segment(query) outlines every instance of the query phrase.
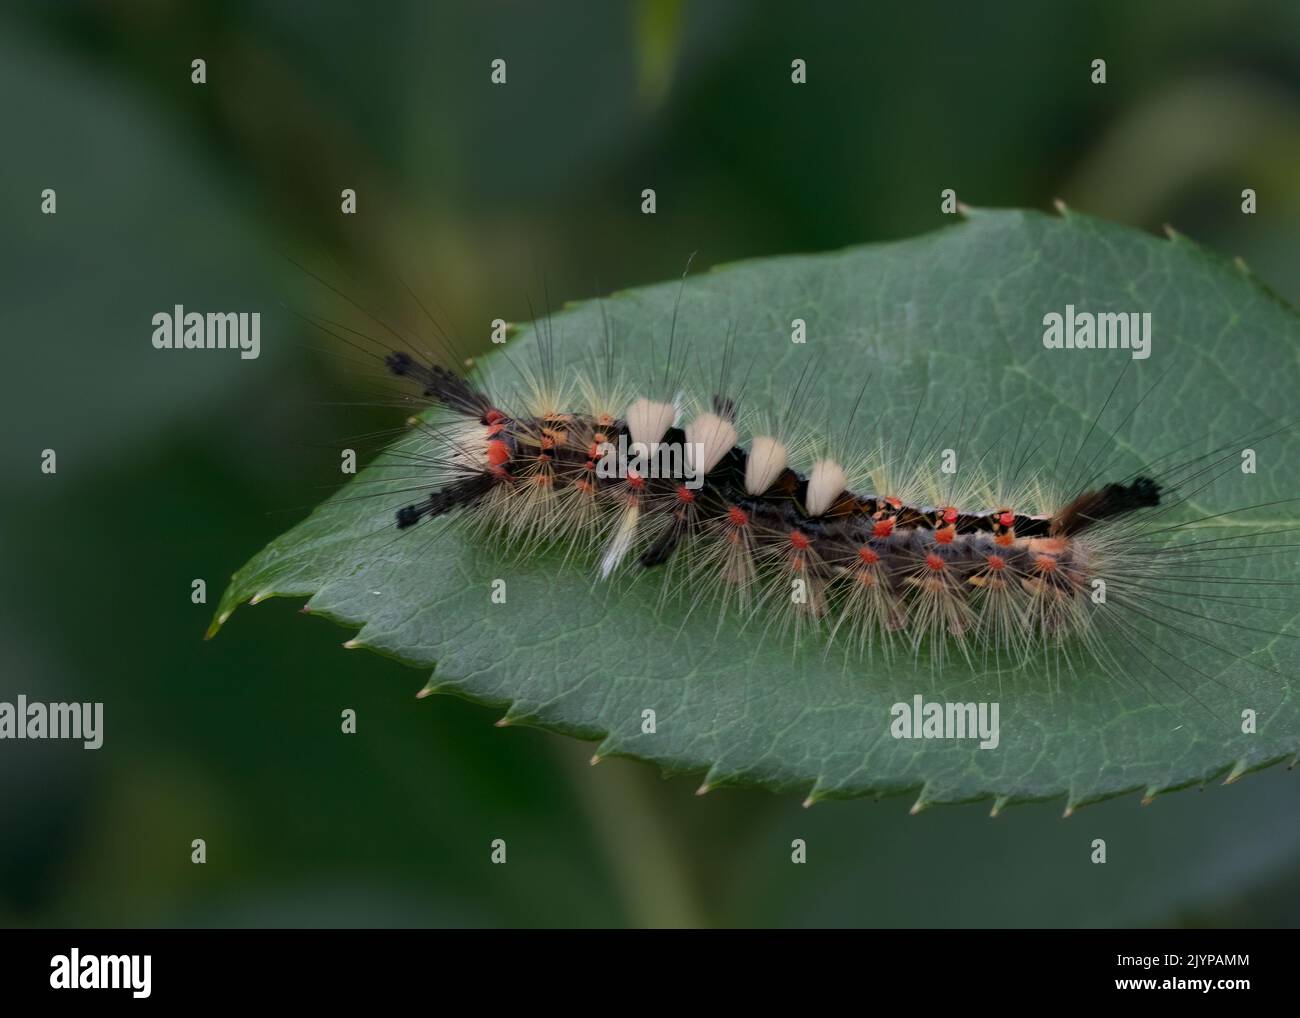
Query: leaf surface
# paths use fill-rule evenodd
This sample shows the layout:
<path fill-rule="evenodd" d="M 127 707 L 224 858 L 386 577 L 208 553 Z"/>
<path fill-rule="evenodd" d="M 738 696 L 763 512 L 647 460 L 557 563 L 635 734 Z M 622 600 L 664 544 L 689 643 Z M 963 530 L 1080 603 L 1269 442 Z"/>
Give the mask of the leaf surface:
<path fill-rule="evenodd" d="M 590 562 L 563 564 L 557 551 L 522 559 L 453 528 L 421 527 L 400 536 L 388 523 L 408 484 L 382 466 L 423 441 L 413 433 L 239 571 L 220 602 L 214 631 L 241 601 L 308 594 L 310 610 L 361 630 L 355 643 L 433 671 L 429 689 L 506 707 L 506 719 L 601 742 L 598 752 L 652 760 L 668 772 L 703 771 L 707 788 L 741 782 L 818 798 L 911 793 L 919 804 L 1064 798 L 1069 808 L 1137 789 L 1148 796 L 1292 758 L 1300 747 L 1294 637 L 1298 613 L 1292 587 L 1213 589 L 1212 595 L 1270 595 L 1268 610 L 1236 601 L 1174 601 L 1179 628 L 1164 635 L 1175 658 L 1119 676 L 1075 654 L 1071 670 L 1029 669 L 1009 675 L 958 660 L 934 668 L 926 657 L 864 658 L 826 647 L 821 637 L 763 638 L 763 625 L 717 624 L 716 612 L 659 606 L 660 582 L 653 572 L 596 584 Z M 693 276 L 681 288 L 677 332 L 705 380 L 717 377 L 734 324 L 748 408 L 771 408 L 811 357 L 819 358 L 813 411 L 839 428 L 871 376 L 860 420 L 898 430 L 886 437 L 899 444 L 919 404 L 923 421 L 957 421 L 931 430 L 935 464 L 944 446 L 980 453 L 1018 440 L 1039 467 L 1069 462 L 1113 391 L 1110 425 L 1092 433 L 1087 448 L 1123 475 L 1174 449 L 1201 454 L 1284 418 L 1300 389 L 1300 318 L 1244 270 L 1180 237 L 1160 238 L 1068 211 L 1056 216 L 1018 210 L 969 210 L 966 221 L 921 237 L 827 254 L 756 260 Z M 1260 443 L 1255 475 L 1231 469 L 1184 508 L 1187 518 L 1237 506 L 1279 503 L 1229 520 L 1235 533 L 1264 535 L 1296 524 L 1297 437 L 1289 430 Z M 628 379 L 649 378 L 660 366 L 679 285 L 671 282 L 616 294 L 602 302 Z M 1152 356 L 1130 363 L 1126 350 L 1045 350 L 1043 316 L 1070 305 L 1082 311 L 1150 311 Z M 999 702 L 1000 745 L 981 751 L 974 740 L 894 739 L 890 707 L 920 694 L 928 701 Z M 555 346 L 569 364 L 587 363 L 603 344 L 602 307 L 589 301 L 551 318 Z M 1280 549 L 1274 556 L 1218 563 L 1217 573 L 1294 581 L 1294 553 Z M 530 326 L 485 370 L 508 391 L 537 341 Z M 490 601 L 492 580 L 507 580 L 507 604 Z M 807 343 L 790 341 L 796 318 L 807 322 Z M 1256 711 L 1256 732 L 1241 730 L 1244 710 Z M 641 732 L 646 709 L 656 711 L 656 732 Z"/>

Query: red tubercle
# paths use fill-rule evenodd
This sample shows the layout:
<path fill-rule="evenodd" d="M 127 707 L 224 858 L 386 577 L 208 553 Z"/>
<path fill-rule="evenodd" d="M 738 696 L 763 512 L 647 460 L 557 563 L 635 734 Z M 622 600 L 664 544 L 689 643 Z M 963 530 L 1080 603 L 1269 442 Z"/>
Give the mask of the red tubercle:
<path fill-rule="evenodd" d="M 876 565 L 880 560 L 879 554 L 867 546 L 863 546 L 858 551 L 858 557 L 861 562 L 866 565 Z"/>
<path fill-rule="evenodd" d="M 945 523 L 950 525 L 957 522 L 959 515 L 959 511 L 954 507 L 946 507 L 943 512 L 943 520 Z"/>
<path fill-rule="evenodd" d="M 986 556 L 986 565 L 989 570 L 997 572 L 1006 568 L 1006 560 L 1000 555 L 993 554 Z"/>
<path fill-rule="evenodd" d="M 627 481 L 628 487 L 635 491 L 640 491 L 644 489 L 645 485 L 644 479 L 634 470 L 629 468 L 627 472 Z"/>
<path fill-rule="evenodd" d="M 887 538 L 891 536 L 896 521 L 894 517 L 889 517 L 876 521 L 873 527 L 873 535 L 877 538 Z"/>
<path fill-rule="evenodd" d="M 896 497 L 885 497 L 883 501 L 896 511 L 902 507 L 902 500 Z"/>
<path fill-rule="evenodd" d="M 1034 565 L 1036 570 L 1043 573 L 1054 573 L 1057 567 L 1057 559 L 1048 555 L 1040 555 L 1035 558 Z"/>
<path fill-rule="evenodd" d="M 493 408 L 488 410 L 484 415 L 482 419 L 483 423 L 490 426 L 499 425 L 505 420 L 505 415 L 498 410 Z"/>
<path fill-rule="evenodd" d="M 946 562 L 941 556 L 933 553 L 927 555 L 925 560 L 927 568 L 933 571 L 943 571 L 946 567 Z"/>
<path fill-rule="evenodd" d="M 1011 511 L 1002 511 L 998 517 L 998 522 L 1002 527 L 1009 528 L 1013 527 L 1015 520 L 1015 514 Z"/>
<path fill-rule="evenodd" d="M 493 437 L 499 434 L 504 430 L 505 426 L 502 422 L 496 424 L 488 425 L 486 430 L 489 438 Z"/>
<path fill-rule="evenodd" d="M 938 529 L 934 533 L 934 538 L 937 543 L 945 545 L 951 544 L 956 536 L 956 529 L 951 526 Z"/>
<path fill-rule="evenodd" d="M 490 440 L 487 444 L 487 461 L 490 467 L 500 467 L 510 459 L 510 453 L 507 444 L 501 440 Z"/>
<path fill-rule="evenodd" d="M 749 524 L 749 518 L 747 513 L 738 506 L 732 505 L 727 512 L 729 523 L 736 527 L 743 527 Z"/>
<path fill-rule="evenodd" d="M 677 500 L 682 503 L 689 504 L 694 502 L 696 498 L 695 493 L 684 485 L 679 485 L 675 492 Z"/>

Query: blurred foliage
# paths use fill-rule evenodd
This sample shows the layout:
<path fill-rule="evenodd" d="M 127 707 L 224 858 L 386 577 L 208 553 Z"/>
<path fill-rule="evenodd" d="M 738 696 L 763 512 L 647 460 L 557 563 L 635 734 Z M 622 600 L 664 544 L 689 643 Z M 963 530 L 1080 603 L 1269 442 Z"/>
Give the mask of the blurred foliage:
<path fill-rule="evenodd" d="M 695 799 L 694 784 L 616 760 L 589 769 L 586 746 L 532 731 L 492 729 L 490 712 L 443 697 L 414 701 L 421 674 L 338 646 L 340 630 L 269 603 L 213 644 L 200 642 L 210 607 L 189 604 L 190 579 L 205 576 L 214 598 L 231 570 L 336 484 L 340 440 L 400 423 L 389 410 L 339 405 L 348 363 L 293 315 L 322 298 L 301 262 L 381 308 L 407 306 L 402 281 L 438 302 L 466 349 L 484 346 L 491 318 L 522 319 L 569 299 L 675 276 L 696 249 L 697 265 L 909 235 L 939 225 L 942 187 L 977 205 L 1047 206 L 1052 198 L 1151 229 L 1168 220 L 1203 243 L 1242 257 L 1292 304 L 1300 300 L 1296 121 L 1300 107 L 1300 6 L 1289 2 L 1008 2 L 974 13 L 958 4 L 610 3 L 193 3 L 129 2 L 9 3 L 0 15 L 0 82 L 8 101 L 1 161 L 6 383 L 1 601 L 5 652 L 0 695 L 106 701 L 106 747 L 93 753 L 58 744 L 0 745 L 0 921 L 9 924 L 1018 924 L 1295 924 L 1300 913 L 1300 818 L 1294 774 L 1277 768 L 1226 789 L 1179 793 L 1144 809 L 1122 799 L 1059 821 L 1054 807 L 937 810 L 909 819 L 903 800 L 816 806 L 740 791 Z M 176 303 L 264 310 L 262 359 L 159 355 L 148 346 L 149 316 Z M 341 188 L 358 190 L 360 215 L 338 215 Z M 509 86 L 489 85 L 489 60 L 508 59 Z M 1108 866 L 1087 863 L 1091 838 L 1108 838 Z M 38 214 L 41 188 L 58 188 L 58 216 Z M 1259 188 L 1260 214 L 1240 215 L 1240 190 Z M 809 839 L 809 865 L 789 865 L 793 836 Z M 639 215 L 640 190 L 658 189 L 659 215 Z M 506 868 L 487 862 L 493 837 L 511 845 Z M 343 707 L 359 711 L 358 735 L 337 734 Z M 208 839 L 208 865 L 188 863 L 191 838 Z M 58 475 L 37 472 L 43 447 L 59 450 Z M 793 57 L 808 61 L 808 85 L 789 86 Z M 1107 59 L 1108 85 L 1089 84 L 1088 63 Z M 208 60 L 208 85 L 190 84 L 190 60 Z"/>

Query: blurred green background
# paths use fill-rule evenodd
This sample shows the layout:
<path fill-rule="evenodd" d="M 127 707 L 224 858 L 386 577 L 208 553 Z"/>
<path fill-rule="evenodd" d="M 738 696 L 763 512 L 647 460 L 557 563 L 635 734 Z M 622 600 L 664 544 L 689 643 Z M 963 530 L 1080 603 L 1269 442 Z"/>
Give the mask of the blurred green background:
<path fill-rule="evenodd" d="M 200 640 L 228 574 L 338 484 L 338 450 L 351 436 L 401 424 L 397 411 L 347 405 L 347 365 L 293 315 L 337 306 L 294 263 L 310 265 L 351 294 L 401 294 L 401 280 L 440 304 L 465 348 L 485 347 L 489 321 L 679 274 L 694 250 L 697 270 L 730 260 L 900 237 L 945 225 L 938 197 L 949 186 L 970 204 L 1046 207 L 1055 196 L 1083 210 L 1155 230 L 1164 222 L 1249 264 L 1280 295 L 1300 303 L 1300 4 L 1208 0 L 1146 4 L 1013 0 L 995 5 L 824 3 L 180 3 L 152 2 L 4 3 L 1 30 L 4 402 L 0 699 L 104 700 L 106 745 L 96 753 L 58 743 L 0 743 L 0 923 L 7 925 L 1296 925 L 1300 917 L 1300 804 L 1296 775 L 1278 766 L 1228 787 L 1176 793 L 1143 810 L 1131 796 L 1060 819 L 1060 805 L 1022 806 L 989 820 L 988 804 L 907 815 L 910 799 L 801 805 L 752 790 L 693 796 L 696 782 L 622 760 L 587 766 L 591 746 L 533 730 L 493 728 L 494 712 L 448 697 L 414 700 L 424 675 L 339 645 L 348 634 L 281 601 L 240 612 L 213 643 Z M 263 311 L 262 358 L 154 352 L 149 318 L 172 305 Z M 359 215 L 339 214 L 341 188 L 358 190 Z M 658 189 L 658 215 L 639 214 L 641 188 Z M 1259 214 L 1241 215 L 1241 188 L 1258 189 Z M 509 864 L 490 865 L 489 842 L 507 839 Z M 488 82 L 493 58 L 508 60 L 508 86 Z M 789 84 L 792 58 L 808 61 L 808 85 Z M 44 187 L 57 188 L 58 214 L 39 214 Z M 58 474 L 39 473 L 41 449 L 58 451 Z M 206 578 L 210 605 L 190 603 L 194 577 Z M 793 837 L 808 841 L 808 864 L 790 865 Z M 358 734 L 339 734 L 342 709 L 358 711 Z M 1108 865 L 1088 862 L 1096 837 L 1108 840 Z M 1089 63 L 1105 58 L 1109 83 L 1091 85 Z M 208 864 L 190 864 L 194 837 L 207 839 Z M 190 83 L 193 58 L 207 60 L 208 84 Z"/>

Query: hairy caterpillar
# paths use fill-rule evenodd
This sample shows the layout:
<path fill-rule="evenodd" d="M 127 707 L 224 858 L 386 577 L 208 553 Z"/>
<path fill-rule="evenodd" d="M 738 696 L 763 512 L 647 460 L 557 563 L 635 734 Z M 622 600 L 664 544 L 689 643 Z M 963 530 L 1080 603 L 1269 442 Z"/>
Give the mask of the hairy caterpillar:
<path fill-rule="evenodd" d="M 728 366 L 706 400 L 681 395 L 683 367 L 674 368 L 671 350 L 663 376 L 643 390 L 620 382 L 608 331 L 603 361 L 586 370 L 557 367 L 553 339 L 540 332 L 538 365 L 520 368 L 521 385 L 500 394 L 446 366 L 450 356 L 415 356 L 406 348 L 385 348 L 380 356 L 388 373 L 418 387 L 417 401 L 441 412 L 412 420 L 424 436 L 422 448 L 398 464 L 419 496 L 391 509 L 390 525 L 403 532 L 431 518 L 468 523 L 481 539 L 527 550 L 553 544 L 591 565 L 601 581 L 627 569 L 663 573 L 665 597 L 685 593 L 689 612 L 715 599 L 763 629 L 819 630 L 827 647 L 844 646 L 856 655 L 909 653 L 940 665 L 952 652 L 1000 669 L 1018 666 L 1042 650 L 1057 652 L 1069 668 L 1076 648 L 1119 672 L 1118 653 L 1127 651 L 1177 684 L 1184 668 L 1214 681 L 1186 648 L 1238 655 L 1185 625 L 1188 617 L 1205 618 L 1187 603 L 1193 588 L 1218 587 L 1220 604 L 1247 603 L 1230 589 L 1236 578 L 1202 570 L 1230 550 L 1247 548 L 1236 538 L 1205 538 L 1168 515 L 1235 468 L 1242 437 L 1180 462 L 1171 454 L 1128 473 L 1109 473 L 1104 449 L 1084 452 L 1093 425 L 1059 479 L 1023 470 L 1033 448 L 1024 422 L 1008 421 L 1006 443 L 980 458 L 997 463 L 990 480 L 955 479 L 912 463 L 907 448 L 923 427 L 920 405 L 910 421 L 875 421 L 862 444 L 887 428 L 907 431 L 903 450 L 876 439 L 871 457 L 830 454 L 831 444 L 854 450 L 850 417 L 837 443 L 801 432 L 798 418 L 815 375 L 807 370 L 793 385 L 786 407 L 763 424 L 748 424 L 742 389 L 727 385 Z M 1153 653 L 1149 622 L 1168 640 Z"/>

